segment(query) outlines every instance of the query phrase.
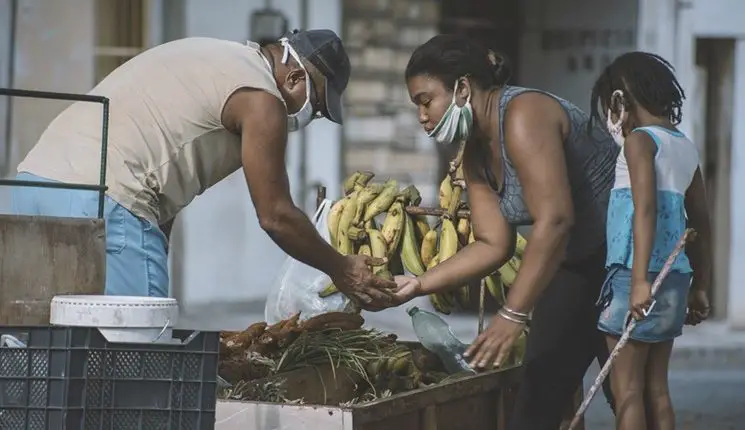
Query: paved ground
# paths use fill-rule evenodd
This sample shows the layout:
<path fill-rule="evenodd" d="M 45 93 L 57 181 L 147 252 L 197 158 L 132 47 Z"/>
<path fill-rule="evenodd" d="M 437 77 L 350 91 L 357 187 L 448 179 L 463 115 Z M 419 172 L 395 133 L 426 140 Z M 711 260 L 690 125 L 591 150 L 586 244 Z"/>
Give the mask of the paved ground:
<path fill-rule="evenodd" d="M 676 413 L 678 430 L 740 430 L 745 428 L 745 369 L 733 370 L 702 369 L 704 370 L 675 370 L 670 373 L 671 390 Z M 586 430 L 614 430 L 613 419 L 601 393 L 598 393 L 586 415 Z M 598 369 L 596 367 L 586 379 L 586 388 L 594 381 Z"/>

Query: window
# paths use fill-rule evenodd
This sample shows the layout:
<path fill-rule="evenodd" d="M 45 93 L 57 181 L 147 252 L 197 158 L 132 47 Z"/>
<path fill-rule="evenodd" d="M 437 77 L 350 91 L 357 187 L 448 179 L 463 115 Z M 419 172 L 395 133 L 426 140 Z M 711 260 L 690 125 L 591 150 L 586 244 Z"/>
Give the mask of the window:
<path fill-rule="evenodd" d="M 146 24 L 147 0 L 97 0 L 94 2 L 96 19 L 95 38 L 96 42 L 95 49 L 95 82 L 97 83 L 119 66 L 146 49 Z"/>

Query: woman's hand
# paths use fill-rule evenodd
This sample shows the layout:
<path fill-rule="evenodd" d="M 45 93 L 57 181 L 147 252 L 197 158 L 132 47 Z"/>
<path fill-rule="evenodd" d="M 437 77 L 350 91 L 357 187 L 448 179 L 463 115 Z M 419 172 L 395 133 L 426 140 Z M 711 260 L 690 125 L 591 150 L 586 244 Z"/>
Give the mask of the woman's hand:
<path fill-rule="evenodd" d="M 651 303 L 652 305 L 651 284 L 646 279 L 643 280 L 632 282 L 630 298 L 630 310 L 634 319 L 638 321 L 644 319 L 648 314 Z"/>
<path fill-rule="evenodd" d="M 473 368 L 487 368 L 491 363 L 495 367 L 501 366 L 505 361 L 511 352 L 515 342 L 523 331 L 524 325 L 506 319 L 497 314 L 491 321 L 488 328 L 480 335 L 476 339 L 465 352 L 464 356 L 470 360 L 470 366 Z"/>
<path fill-rule="evenodd" d="M 394 301 L 397 306 L 407 302 L 420 295 L 421 287 L 421 283 L 418 278 L 402 275 L 393 277 L 397 287 L 397 288 L 394 294 Z"/>

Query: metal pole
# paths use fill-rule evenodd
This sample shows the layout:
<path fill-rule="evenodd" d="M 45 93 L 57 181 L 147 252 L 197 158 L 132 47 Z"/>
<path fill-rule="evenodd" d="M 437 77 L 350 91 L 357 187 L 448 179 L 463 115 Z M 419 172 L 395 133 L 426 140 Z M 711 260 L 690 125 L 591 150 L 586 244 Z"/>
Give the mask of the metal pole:
<path fill-rule="evenodd" d="M 103 107 L 100 172 L 99 185 L 27 181 L 0 179 L 0 186 L 30 186 L 46 188 L 54 188 L 84 190 L 95 190 L 99 192 L 98 218 L 102 219 L 104 212 L 104 204 L 105 192 L 107 188 L 105 184 L 108 141 L 109 113 L 109 100 L 107 97 L 85 94 L 78 94 L 5 88 L 0 88 L 0 95 L 4 95 L 10 97 L 20 97 L 44 99 L 97 103 L 101 103 Z"/>
<path fill-rule="evenodd" d="M 308 141 L 307 128 L 303 128 L 300 132 L 300 163 L 299 167 L 300 191 L 300 205 L 304 211 L 307 207 L 308 178 L 307 167 L 307 149 Z M 308 25 L 308 7 L 307 0 L 300 0 L 300 25 L 302 30 L 306 30 Z"/>

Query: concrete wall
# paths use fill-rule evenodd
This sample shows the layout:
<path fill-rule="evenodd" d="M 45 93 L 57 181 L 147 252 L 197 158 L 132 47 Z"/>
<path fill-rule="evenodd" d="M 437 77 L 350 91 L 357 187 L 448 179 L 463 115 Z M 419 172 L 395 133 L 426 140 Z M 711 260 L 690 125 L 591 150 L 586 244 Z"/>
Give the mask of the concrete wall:
<path fill-rule="evenodd" d="M 180 300 L 185 312 L 210 302 L 223 303 L 243 303 L 242 311 L 235 313 L 239 326 L 246 320 L 246 306 L 253 302 L 252 309 L 263 308 L 263 302 L 286 256 L 259 227 L 242 171 L 239 171 L 203 194 L 177 217 L 172 247 L 172 294 Z M 172 17 L 167 9 L 162 13 L 166 18 L 165 30 L 172 33 L 181 27 L 183 35 L 170 34 L 171 37 L 207 36 L 241 41 L 250 38 L 250 16 L 253 11 L 266 6 L 264 0 L 189 0 L 184 2 L 180 12 L 173 15 L 174 19 L 183 19 L 183 23 L 167 22 Z M 320 182 L 329 187 L 329 197 L 338 197 L 341 128 L 326 120 L 318 120 L 306 129 L 307 147 L 307 183 Z M 287 161 L 293 193 L 298 204 L 307 206 L 309 214 L 313 212 L 311 201 L 315 202 L 315 189 L 309 186 L 306 195 L 301 195 L 301 132 L 291 134 Z M 339 1 L 326 1 L 323 8 L 315 7 L 309 0 L 307 28 L 330 28 L 340 33 L 341 10 Z M 301 0 L 296 0 L 273 1 L 273 7 L 282 11 L 288 17 L 290 29 L 301 27 Z"/>
<path fill-rule="evenodd" d="M 521 43 L 520 80 L 521 85 L 542 89 L 558 95 L 576 104 L 583 109 L 589 108 L 591 86 L 604 67 L 616 56 L 625 51 L 634 49 L 636 42 L 636 29 L 637 3 L 630 1 L 595 0 L 525 0 L 523 4 L 525 13 L 525 25 Z"/>

